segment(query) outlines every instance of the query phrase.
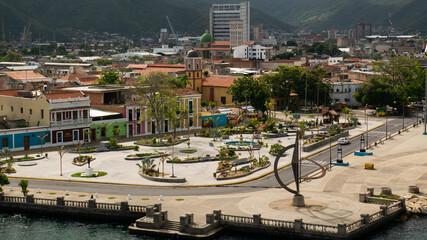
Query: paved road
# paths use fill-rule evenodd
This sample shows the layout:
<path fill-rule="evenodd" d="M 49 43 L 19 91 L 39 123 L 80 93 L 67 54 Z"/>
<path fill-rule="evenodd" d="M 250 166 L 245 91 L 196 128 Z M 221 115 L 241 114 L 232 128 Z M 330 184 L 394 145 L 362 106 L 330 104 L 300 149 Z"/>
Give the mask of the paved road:
<path fill-rule="evenodd" d="M 278 188 L 279 186 L 273 174 L 261 178 L 250 182 L 228 186 L 206 187 L 148 187 L 114 184 L 84 183 L 60 181 L 30 180 L 30 187 L 62 191 L 68 190 L 78 192 L 96 192 L 106 194 L 117 194 L 124 195 L 128 194 L 153 196 L 157 195 L 172 196 L 203 195 L 224 194 L 258 191 L 267 188 Z M 330 156 L 330 152 L 332 161 L 335 162 L 337 157 L 337 147 L 333 146 L 330 151 L 328 150 L 318 153 L 309 158 L 314 160 L 325 166 L 329 166 Z M 369 143 L 373 142 L 385 137 L 385 125 L 369 132 L 368 137 Z M 357 137 L 351 140 L 351 144 L 343 146 L 343 156 L 350 154 L 359 149 L 360 137 Z M 287 184 L 293 182 L 292 168 L 286 167 L 279 172 L 283 182 Z M 393 133 L 402 128 L 402 119 L 389 119 L 388 124 L 388 132 Z M 313 172 L 317 171 L 319 167 L 308 161 L 302 161 L 302 175 L 306 175 Z M 415 122 L 415 118 L 405 118 L 405 127 Z M 16 186 L 20 179 L 10 179 L 12 185 Z"/>

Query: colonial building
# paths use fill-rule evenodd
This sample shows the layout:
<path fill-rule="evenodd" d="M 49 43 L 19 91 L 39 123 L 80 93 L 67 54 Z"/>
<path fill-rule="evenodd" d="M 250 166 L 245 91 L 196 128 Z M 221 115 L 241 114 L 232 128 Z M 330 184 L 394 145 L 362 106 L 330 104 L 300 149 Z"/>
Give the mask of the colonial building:
<path fill-rule="evenodd" d="M 185 62 L 185 74 L 187 75 L 190 86 L 193 90 L 199 93 L 203 92 L 202 91 L 202 80 L 203 76 L 202 71 L 202 58 L 200 57 L 199 56 L 197 52 L 193 50 L 190 50 L 184 60 Z"/>

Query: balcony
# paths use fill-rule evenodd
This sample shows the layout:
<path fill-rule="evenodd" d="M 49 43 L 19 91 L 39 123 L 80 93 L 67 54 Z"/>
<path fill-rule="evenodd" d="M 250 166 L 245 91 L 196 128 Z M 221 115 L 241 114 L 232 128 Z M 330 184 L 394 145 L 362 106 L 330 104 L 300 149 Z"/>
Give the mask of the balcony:
<path fill-rule="evenodd" d="M 58 121 L 51 121 L 50 124 L 51 127 L 58 126 L 78 125 L 83 124 L 89 124 L 93 121 L 89 118 L 85 118 L 87 119 L 74 119 Z"/>

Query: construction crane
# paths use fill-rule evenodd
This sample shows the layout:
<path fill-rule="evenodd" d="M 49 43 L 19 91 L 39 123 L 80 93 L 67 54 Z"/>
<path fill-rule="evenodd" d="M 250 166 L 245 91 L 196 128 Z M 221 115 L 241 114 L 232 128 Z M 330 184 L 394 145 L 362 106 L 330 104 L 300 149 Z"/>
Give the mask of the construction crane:
<path fill-rule="evenodd" d="M 24 46 L 27 47 L 28 45 L 28 37 L 31 25 L 31 19 L 30 19 L 28 27 L 26 30 L 24 38 Z"/>
<path fill-rule="evenodd" d="M 173 26 L 172 25 L 168 16 L 166 16 L 166 18 L 173 34 L 175 38 L 177 46 L 179 42 L 178 40 L 178 36 L 174 30 Z"/>

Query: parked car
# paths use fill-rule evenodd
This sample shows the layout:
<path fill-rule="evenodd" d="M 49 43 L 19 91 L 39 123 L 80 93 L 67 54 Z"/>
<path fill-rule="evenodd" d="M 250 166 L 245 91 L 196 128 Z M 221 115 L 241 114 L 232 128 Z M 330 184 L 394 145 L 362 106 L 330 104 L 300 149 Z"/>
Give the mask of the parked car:
<path fill-rule="evenodd" d="M 342 145 L 350 144 L 350 140 L 347 138 L 343 137 L 338 139 L 338 143 Z"/>

